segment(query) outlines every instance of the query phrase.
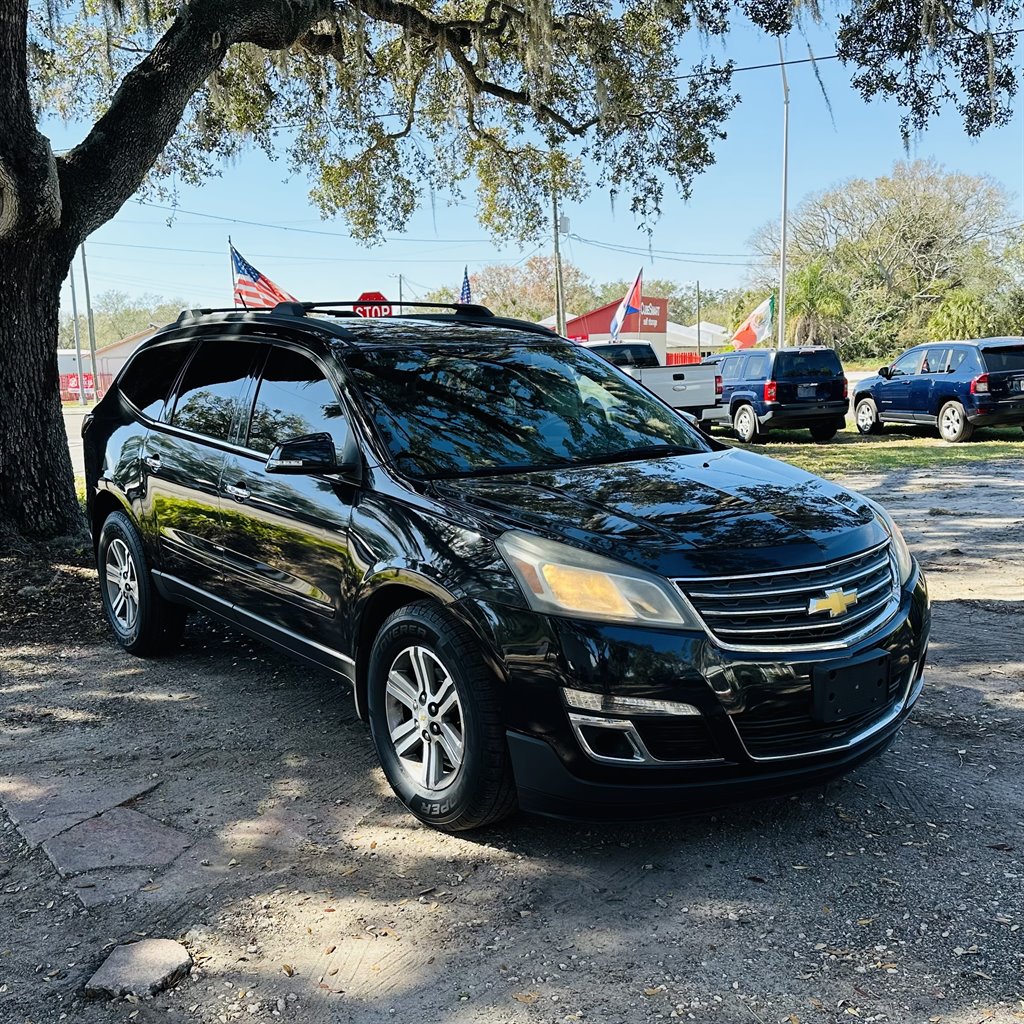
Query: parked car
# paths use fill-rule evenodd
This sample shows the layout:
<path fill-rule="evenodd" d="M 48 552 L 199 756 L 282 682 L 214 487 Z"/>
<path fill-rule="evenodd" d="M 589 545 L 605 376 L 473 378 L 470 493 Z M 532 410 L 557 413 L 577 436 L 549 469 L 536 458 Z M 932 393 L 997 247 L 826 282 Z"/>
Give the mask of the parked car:
<path fill-rule="evenodd" d="M 868 378 L 857 385 L 855 393 L 855 417 L 858 430 L 863 434 L 879 433 L 887 423 L 929 424 L 937 427 L 942 438 L 951 444 L 969 440 L 976 427 L 994 425 L 1024 425 L 1024 338 L 989 338 L 966 341 L 927 343 L 911 348 L 888 366 L 881 367 L 877 376 Z"/>
<path fill-rule="evenodd" d="M 480 306 L 370 320 L 346 315 L 349 304 L 286 303 L 266 312 L 192 310 L 142 344 L 83 425 L 89 511 L 104 611 L 118 645 L 139 656 L 167 650 L 180 642 L 187 610 L 200 609 L 348 680 L 391 787 L 418 819 L 450 832 L 482 826 L 520 808 L 561 816 L 658 816 L 815 785 L 876 755 L 888 745 L 920 695 L 931 620 L 925 580 L 893 520 L 878 504 L 794 467 L 716 443 L 608 362 L 536 325 L 496 317 Z"/>
<path fill-rule="evenodd" d="M 731 423 L 740 440 L 750 444 L 773 428 L 808 429 L 816 442 L 828 441 L 845 425 L 845 417 L 849 407 L 848 386 L 840 360 L 833 350 L 822 347 L 763 349 L 755 348 L 706 357 L 704 362 L 718 365 L 724 384 L 719 422 Z"/>
<path fill-rule="evenodd" d="M 583 344 L 586 348 L 620 368 L 672 407 L 691 416 L 700 424 L 713 422 L 717 418 L 723 392 L 722 379 L 718 372 L 699 363 L 662 366 L 652 345 L 642 342 L 593 342 Z"/>

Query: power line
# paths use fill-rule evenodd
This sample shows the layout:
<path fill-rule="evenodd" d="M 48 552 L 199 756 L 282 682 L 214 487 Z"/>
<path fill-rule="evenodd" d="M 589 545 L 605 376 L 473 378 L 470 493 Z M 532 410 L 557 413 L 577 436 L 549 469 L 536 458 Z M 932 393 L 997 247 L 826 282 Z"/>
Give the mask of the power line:
<path fill-rule="evenodd" d="M 656 258 L 671 262 L 702 265 L 730 266 L 743 267 L 756 265 L 757 261 L 751 260 L 742 260 L 738 261 L 685 258 L 679 255 L 667 255 L 665 250 L 654 254 Z M 583 244 L 609 251 L 624 253 L 630 255 L 647 256 L 653 254 L 650 250 L 587 239 L 575 234 L 570 234 L 570 238 Z"/>

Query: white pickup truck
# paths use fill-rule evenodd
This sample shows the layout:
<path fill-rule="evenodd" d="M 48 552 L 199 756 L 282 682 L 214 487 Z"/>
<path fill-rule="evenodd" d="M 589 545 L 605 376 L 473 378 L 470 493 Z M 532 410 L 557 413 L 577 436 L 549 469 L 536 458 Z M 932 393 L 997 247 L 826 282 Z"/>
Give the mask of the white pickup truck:
<path fill-rule="evenodd" d="M 584 345 L 634 378 L 646 388 L 674 408 L 690 414 L 703 424 L 717 423 L 721 417 L 722 380 L 717 366 L 710 364 L 685 364 L 666 366 L 660 366 L 657 355 L 648 342 L 591 342 Z"/>

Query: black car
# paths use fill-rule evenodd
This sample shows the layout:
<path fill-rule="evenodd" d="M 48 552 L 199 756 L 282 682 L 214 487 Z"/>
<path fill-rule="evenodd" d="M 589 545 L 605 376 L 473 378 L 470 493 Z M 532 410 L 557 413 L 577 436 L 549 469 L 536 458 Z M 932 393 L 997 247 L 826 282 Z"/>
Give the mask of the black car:
<path fill-rule="evenodd" d="M 877 375 L 858 383 L 855 394 L 855 417 L 858 430 L 863 434 L 879 433 L 886 424 L 926 424 L 936 427 L 944 440 L 951 443 L 968 441 L 977 427 L 1004 425 L 1024 426 L 1024 338 L 988 338 L 977 340 L 927 343 L 911 348 L 888 366 L 881 367 Z"/>
<path fill-rule="evenodd" d="M 824 347 L 800 347 L 802 348 L 748 349 L 706 357 L 703 362 L 717 364 L 722 375 L 723 391 L 719 417 L 723 422 L 731 422 L 739 438 L 746 443 L 761 439 L 771 428 L 792 429 L 808 429 L 813 439 L 819 442 L 831 439 L 845 424 L 845 417 L 849 407 L 848 386 L 841 363 L 835 351 Z"/>
<path fill-rule="evenodd" d="M 200 609 L 349 679 L 389 782 L 415 816 L 444 830 L 470 829 L 497 820 L 515 808 L 586 818 L 662 815 L 794 789 L 844 772 L 887 747 L 921 692 L 931 613 L 924 578 L 890 516 L 870 500 L 779 462 L 715 443 L 605 360 L 537 326 L 494 316 L 480 306 L 367 321 L 349 314 L 347 304 L 285 304 L 269 312 L 193 311 L 142 344 L 84 425 L 88 497 L 104 610 L 120 646 L 139 655 L 165 650 L 179 642 L 187 609 Z"/>

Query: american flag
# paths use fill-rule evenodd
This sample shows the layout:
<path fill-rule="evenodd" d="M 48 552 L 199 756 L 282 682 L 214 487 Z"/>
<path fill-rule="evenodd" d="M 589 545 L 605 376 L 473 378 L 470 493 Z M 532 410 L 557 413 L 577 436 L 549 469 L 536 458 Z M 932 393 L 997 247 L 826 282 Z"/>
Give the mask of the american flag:
<path fill-rule="evenodd" d="M 232 244 L 230 250 L 235 276 L 234 303 L 250 309 L 255 308 L 273 308 L 277 303 L 296 301 L 293 296 L 281 289 L 268 278 L 257 270 L 241 256 Z"/>
<path fill-rule="evenodd" d="M 468 304 L 472 302 L 471 297 L 470 282 L 468 276 L 468 266 L 464 270 L 464 277 L 458 302 Z"/>

